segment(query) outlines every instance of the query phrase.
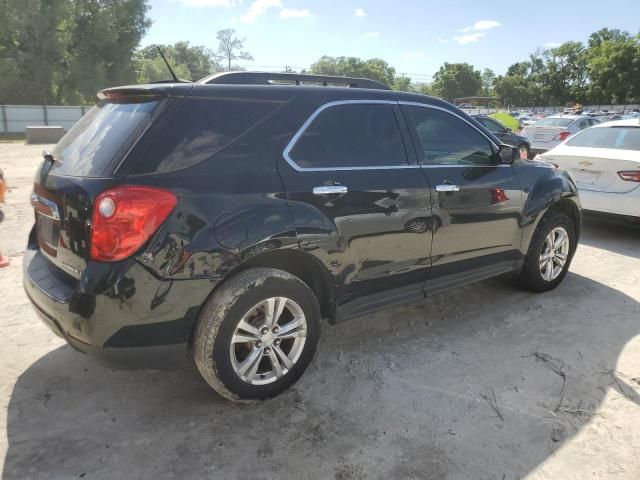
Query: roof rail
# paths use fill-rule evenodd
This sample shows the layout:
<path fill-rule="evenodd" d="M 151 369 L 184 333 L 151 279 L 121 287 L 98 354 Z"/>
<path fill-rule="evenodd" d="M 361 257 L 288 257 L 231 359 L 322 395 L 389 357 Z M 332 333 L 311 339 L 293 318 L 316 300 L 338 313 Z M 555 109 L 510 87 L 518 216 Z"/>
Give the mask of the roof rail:
<path fill-rule="evenodd" d="M 237 72 L 226 72 L 218 73 L 204 78 L 195 83 L 204 84 L 224 84 L 247 85 L 267 85 L 290 84 L 298 85 L 305 84 L 320 84 L 324 86 L 334 85 L 337 86 L 344 86 L 352 88 L 364 88 L 373 89 L 390 90 L 390 88 L 382 83 L 374 80 L 359 78 L 289 73 L 278 73 L 258 72 L 241 71 Z"/>

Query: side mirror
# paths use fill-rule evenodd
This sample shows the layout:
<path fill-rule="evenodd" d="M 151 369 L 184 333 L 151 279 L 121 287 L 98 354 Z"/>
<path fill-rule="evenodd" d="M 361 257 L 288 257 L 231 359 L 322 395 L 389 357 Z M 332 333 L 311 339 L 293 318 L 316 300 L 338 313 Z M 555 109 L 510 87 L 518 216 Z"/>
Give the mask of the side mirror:
<path fill-rule="evenodd" d="M 512 164 L 515 160 L 519 158 L 519 153 L 518 149 L 507 145 L 502 144 L 499 148 L 499 152 L 498 152 L 500 159 L 500 163 L 505 164 Z"/>

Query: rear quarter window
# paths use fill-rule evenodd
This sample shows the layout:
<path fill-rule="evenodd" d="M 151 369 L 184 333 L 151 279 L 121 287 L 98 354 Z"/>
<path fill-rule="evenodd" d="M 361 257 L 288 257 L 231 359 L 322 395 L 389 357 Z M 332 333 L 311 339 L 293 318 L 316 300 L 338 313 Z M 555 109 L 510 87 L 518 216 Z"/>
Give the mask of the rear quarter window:
<path fill-rule="evenodd" d="M 228 98 L 186 98 L 178 107 L 166 124 L 150 139 L 147 148 L 129 172 L 133 174 L 150 173 L 164 173 L 191 167 L 212 158 L 261 122 L 280 106 L 283 102 Z"/>
<path fill-rule="evenodd" d="M 549 118 L 542 119 L 535 123 L 535 127 L 565 127 L 572 123 L 575 119 L 567 118 L 553 118 L 547 117 Z"/>
<path fill-rule="evenodd" d="M 161 102 L 156 100 L 147 102 L 117 103 L 100 102 L 82 117 L 57 144 L 52 153 L 57 161 L 52 165 L 51 173 L 66 176 L 99 177 L 108 175 L 110 168 L 116 164 L 151 123 L 152 115 Z"/>

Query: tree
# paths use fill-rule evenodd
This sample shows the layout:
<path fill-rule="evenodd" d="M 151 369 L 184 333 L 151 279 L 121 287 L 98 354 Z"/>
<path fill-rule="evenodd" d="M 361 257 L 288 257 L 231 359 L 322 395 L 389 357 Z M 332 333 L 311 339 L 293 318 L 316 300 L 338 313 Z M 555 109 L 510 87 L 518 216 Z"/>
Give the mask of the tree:
<path fill-rule="evenodd" d="M 148 5 L 145 0 L 4 0 L 0 9 L 0 63 L 3 79 L 0 83 L 0 102 L 23 103 L 66 103 L 93 102 L 96 91 L 107 86 L 135 82 L 135 74 L 132 59 L 133 53 L 150 24 L 147 17 Z"/>
<path fill-rule="evenodd" d="M 487 96 L 493 96 L 495 93 L 495 88 L 496 74 L 490 68 L 485 68 L 482 73 L 481 77 L 482 85 L 482 95 Z"/>
<path fill-rule="evenodd" d="M 482 80 L 480 71 L 474 70 L 473 66 L 467 63 L 445 63 L 434 76 L 433 89 L 436 94 L 443 98 L 450 100 L 461 97 L 474 96 L 480 93 L 482 86 Z"/>
<path fill-rule="evenodd" d="M 390 87 L 394 85 L 396 81 L 395 69 L 389 65 L 386 61 L 376 58 L 365 60 L 355 57 L 336 57 L 324 56 L 310 66 L 311 73 L 322 75 L 344 76 L 360 78 L 365 78 L 378 81 Z M 405 85 L 401 79 L 399 85 Z"/>
<path fill-rule="evenodd" d="M 232 67 L 232 62 L 236 60 L 246 60 L 250 61 L 254 59 L 249 52 L 243 51 L 245 39 L 240 39 L 237 37 L 234 29 L 224 29 L 218 31 L 216 36 L 219 43 L 218 52 L 221 58 L 226 62 L 228 71 L 230 71 Z"/>
<path fill-rule="evenodd" d="M 191 46 L 188 42 L 183 41 L 170 45 L 150 45 L 137 51 L 135 55 L 135 59 L 138 74 L 137 83 L 146 83 L 171 78 L 166 65 L 158 53 L 158 47 L 161 49 L 171 67 L 179 78 L 194 81 L 222 70 L 215 53 L 203 46 Z"/>

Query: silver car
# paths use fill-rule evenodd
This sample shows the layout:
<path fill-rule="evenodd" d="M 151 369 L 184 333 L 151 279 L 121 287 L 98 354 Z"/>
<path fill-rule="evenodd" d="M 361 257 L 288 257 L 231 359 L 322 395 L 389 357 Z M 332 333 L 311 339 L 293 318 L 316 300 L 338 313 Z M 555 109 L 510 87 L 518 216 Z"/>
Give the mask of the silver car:
<path fill-rule="evenodd" d="M 597 119 L 585 116 L 571 115 L 557 115 L 544 118 L 531 125 L 524 127 L 525 134 L 529 139 L 531 143 L 531 155 L 543 153 L 555 147 L 574 134 L 592 126 L 600 123 Z"/>

